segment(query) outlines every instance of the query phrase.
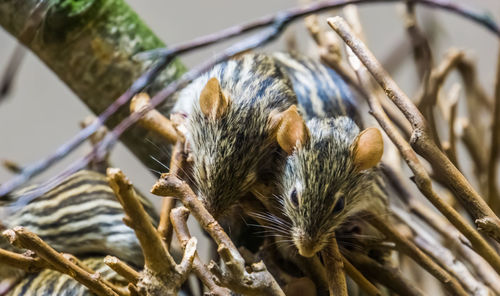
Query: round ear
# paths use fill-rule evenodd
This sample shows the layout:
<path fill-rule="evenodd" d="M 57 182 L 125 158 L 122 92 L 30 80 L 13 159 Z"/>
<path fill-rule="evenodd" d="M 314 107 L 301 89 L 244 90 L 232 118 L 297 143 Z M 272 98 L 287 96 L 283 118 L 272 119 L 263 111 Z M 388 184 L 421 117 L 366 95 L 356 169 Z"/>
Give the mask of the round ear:
<path fill-rule="evenodd" d="M 309 141 L 310 134 L 305 122 L 298 112 L 296 105 L 292 105 L 286 111 L 272 115 L 271 124 L 277 128 L 276 133 L 276 140 L 281 148 L 290 155 L 292 154 L 295 148 L 302 147 Z"/>
<path fill-rule="evenodd" d="M 201 92 L 199 100 L 200 108 L 203 113 L 207 118 L 216 119 L 220 118 L 227 110 L 230 102 L 230 99 L 225 96 L 222 92 L 220 84 L 216 77 L 212 77 L 207 83 Z"/>
<path fill-rule="evenodd" d="M 381 159 L 383 152 L 383 141 L 381 132 L 376 128 L 367 128 L 360 133 L 356 138 L 351 147 L 352 155 L 355 167 L 357 171 L 365 170 L 371 168 L 379 163 Z"/>

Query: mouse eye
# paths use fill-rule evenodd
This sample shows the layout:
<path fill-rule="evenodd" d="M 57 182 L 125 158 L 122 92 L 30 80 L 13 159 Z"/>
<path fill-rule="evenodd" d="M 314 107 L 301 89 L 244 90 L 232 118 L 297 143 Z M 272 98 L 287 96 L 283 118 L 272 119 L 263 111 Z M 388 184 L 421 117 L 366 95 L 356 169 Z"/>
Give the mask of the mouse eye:
<path fill-rule="evenodd" d="M 337 201 L 333 209 L 333 214 L 337 214 L 341 212 L 344 208 L 345 204 L 344 200 L 344 196 L 341 196 Z"/>
<path fill-rule="evenodd" d="M 296 189 L 295 187 L 291 193 L 290 198 L 290 199 L 292 203 L 295 207 L 298 207 L 299 204 L 298 199 L 298 194 Z"/>

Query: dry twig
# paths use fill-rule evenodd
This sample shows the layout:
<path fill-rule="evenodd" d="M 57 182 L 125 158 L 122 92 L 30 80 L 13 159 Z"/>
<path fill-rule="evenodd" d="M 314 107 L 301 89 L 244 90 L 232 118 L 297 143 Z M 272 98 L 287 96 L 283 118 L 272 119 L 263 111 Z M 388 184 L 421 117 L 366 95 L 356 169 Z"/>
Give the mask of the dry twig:
<path fill-rule="evenodd" d="M 420 190 L 435 207 L 462 233 L 469 239 L 474 249 L 490 263 L 500 273 L 500 258 L 490 245 L 459 215 L 454 209 L 443 201 L 436 193 L 433 189 L 431 180 L 409 143 L 405 141 L 396 129 L 383 110 L 378 99 L 372 95 L 367 95 L 368 103 L 372 114 L 400 152 L 402 156 L 409 166 L 415 176 L 415 183 Z M 369 79 L 361 66 L 354 69 L 358 74 L 361 85 L 367 85 Z M 359 49 L 360 42 L 348 29 L 346 24 L 342 21 L 342 29 L 348 39 L 356 38 L 356 42 L 359 46 L 355 47 Z M 370 55 L 371 61 L 375 61 L 374 56 Z M 363 46 L 365 52 L 369 50 Z M 414 112 L 416 108 L 412 104 Z M 348 46 L 351 43 L 347 42 Z"/>
<path fill-rule="evenodd" d="M 382 295 L 379 289 L 374 285 L 358 270 L 343 256 L 342 255 L 342 260 L 346 274 L 357 283 L 361 290 L 362 290 L 368 294 L 366 295 L 373 296 L 378 296 Z"/>
<path fill-rule="evenodd" d="M 94 293 L 101 296 L 116 296 L 120 295 L 104 282 L 100 277 L 98 273 L 92 273 L 74 263 L 70 260 L 53 249 L 44 242 L 36 235 L 28 231 L 22 227 L 15 227 L 15 228 L 4 231 L 3 235 L 9 239 L 10 243 L 18 247 L 34 251 L 38 256 L 46 262 L 45 264 L 52 266 L 56 270 L 72 277 L 76 280 L 90 289 Z"/>
<path fill-rule="evenodd" d="M 490 291 L 486 287 L 486 286 L 475 278 L 469 271 L 465 265 L 452 254 L 450 250 L 441 245 L 412 220 L 408 213 L 401 209 L 393 207 L 394 214 L 410 228 L 411 234 L 408 239 L 414 242 L 421 249 L 426 253 L 445 270 L 456 278 L 471 295 L 488 295 Z"/>
<path fill-rule="evenodd" d="M 424 268 L 444 285 L 451 295 L 468 295 L 468 294 L 457 280 L 425 254 L 410 241 L 400 234 L 392 227 L 373 214 L 370 218 L 370 223 L 374 226 L 389 239 L 395 243 L 400 251 L 407 255 Z"/>
<path fill-rule="evenodd" d="M 214 282 L 213 278 L 214 276 L 203 263 L 199 257 L 196 253 L 193 263 L 193 271 L 197 276 L 209 290 L 213 295 L 230 295 L 230 291 L 227 289 L 219 286 Z M 189 216 L 189 211 L 184 207 L 178 207 L 171 211 L 171 221 L 174 227 L 177 237 L 183 248 L 185 248 L 187 243 L 191 237 L 187 224 L 187 220 Z"/>
<path fill-rule="evenodd" d="M 140 276 L 139 272 L 136 271 L 125 263 L 113 256 L 106 256 L 104 259 L 104 263 L 107 265 L 120 275 L 124 277 L 126 279 L 131 283 L 135 285 L 136 285 L 139 280 Z"/>
<path fill-rule="evenodd" d="M 498 178 L 498 161 L 500 157 L 500 50 L 499 53 L 497 63 L 497 74 L 495 86 L 495 95 L 494 110 L 492 120 L 493 120 L 491 128 L 491 143 L 489 163 L 488 170 L 488 197 L 489 203 L 496 212 L 496 213 L 500 213 L 500 197 L 497 186 Z"/>
<path fill-rule="evenodd" d="M 152 187 L 152 193 L 161 196 L 175 196 L 179 198 L 185 206 L 214 240 L 218 246 L 218 252 L 226 267 L 223 271 L 222 269 L 212 262 L 210 270 L 214 273 L 222 285 L 231 289 L 232 291 L 248 295 L 285 295 L 273 277 L 267 270 L 263 262 L 254 263 L 246 267 L 244 259 L 238 251 L 231 240 L 227 235 L 219 224 L 203 206 L 201 202 L 196 196 L 186 183 L 182 181 L 170 174 L 163 174 L 156 184 Z"/>
<path fill-rule="evenodd" d="M 467 210 L 474 218 L 479 230 L 500 242 L 500 221 L 478 193 L 472 187 L 466 179 L 436 145 L 430 136 L 427 124 L 421 113 L 390 77 L 368 49 L 353 33 L 343 19 L 338 17 L 328 19 L 330 25 L 342 38 L 367 68 L 389 97 L 403 113 L 412 125 L 413 129 L 411 143 L 415 150 L 431 163 L 436 174 L 442 175 L 447 185 L 459 199 Z M 434 203 L 438 199 L 433 191 L 431 181 L 414 154 L 410 159 L 409 151 L 405 151 L 405 159 L 415 174 L 415 181 L 420 189 L 429 200 Z"/>
<path fill-rule="evenodd" d="M 339 250 L 336 238 L 334 236 L 329 244 L 322 253 L 327 276 L 328 280 L 328 285 L 330 296 L 347 296 L 348 294 L 343 262 L 342 257 Z"/>
<path fill-rule="evenodd" d="M 355 252 L 346 252 L 345 256 L 352 264 L 366 276 L 383 285 L 400 295 L 417 296 L 421 296 L 426 295 L 420 289 L 411 282 L 404 278 L 400 270 L 396 268 L 380 264 L 376 261 L 361 253 Z"/>
<path fill-rule="evenodd" d="M 142 271 L 137 285 L 140 290 L 143 290 L 151 295 L 176 295 L 181 285 L 186 279 L 190 271 L 194 257 L 196 248 L 196 238 L 191 238 L 187 245 L 181 262 L 177 265 L 163 244 L 160 236 L 156 229 L 152 225 L 148 216 L 138 199 L 131 183 L 119 169 L 109 168 L 107 171 L 108 181 L 110 185 L 125 211 L 126 215 L 124 222 L 135 231 L 137 237 L 141 245 L 145 259 L 145 269 Z"/>

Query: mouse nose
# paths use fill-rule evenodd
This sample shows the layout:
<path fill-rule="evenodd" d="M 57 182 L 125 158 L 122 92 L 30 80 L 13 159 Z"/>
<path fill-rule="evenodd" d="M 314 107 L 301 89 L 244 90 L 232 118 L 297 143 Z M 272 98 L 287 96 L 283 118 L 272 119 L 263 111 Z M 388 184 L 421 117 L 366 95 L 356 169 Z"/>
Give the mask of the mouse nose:
<path fill-rule="evenodd" d="M 313 257 L 321 248 L 322 247 L 318 246 L 317 242 L 307 235 L 299 235 L 294 241 L 300 255 L 304 257 Z"/>

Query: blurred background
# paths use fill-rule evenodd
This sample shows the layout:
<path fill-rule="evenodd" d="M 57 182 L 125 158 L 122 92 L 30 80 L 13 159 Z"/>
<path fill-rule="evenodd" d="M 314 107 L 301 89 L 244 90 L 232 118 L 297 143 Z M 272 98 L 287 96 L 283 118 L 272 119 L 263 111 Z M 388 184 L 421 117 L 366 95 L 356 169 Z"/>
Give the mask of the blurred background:
<path fill-rule="evenodd" d="M 68 88 L 35 56 L 28 52 L 16 77 L 11 94 L 0 106 L 0 159 L 8 159 L 23 165 L 31 163 L 49 154 L 79 131 L 79 122 L 91 113 Z M 137 0 L 127 1 L 150 27 L 166 44 L 171 45 L 213 32 L 297 5 L 298 0 L 250 1 L 238 1 L 224 0 L 202 1 L 185 0 L 181 1 Z M 466 50 L 467 55 L 475 60 L 481 82 L 488 93 L 492 95 L 499 44 L 497 38 L 484 28 L 464 18 L 442 10 L 432 9 L 417 5 L 417 14 L 420 26 L 423 30 L 434 34 L 432 45 L 435 63 L 439 63 L 447 49 L 454 47 Z M 404 62 L 398 67 L 391 70 L 392 75 L 405 92 L 411 96 L 416 94 L 418 80 L 404 27 L 403 5 L 395 3 L 369 3 L 358 6 L 368 44 L 378 59 L 386 64 L 394 62 L 397 55 L 405 57 Z M 112 153 L 111 163 L 123 170 L 143 193 L 148 193 L 156 178 L 150 171 L 138 162 L 124 146 L 118 145 Z M 180 57 L 189 68 L 216 53 L 236 40 L 233 40 Z M 16 46 L 16 41 L 0 28 L 0 74 L 4 70 Z M 463 0 L 456 1 L 488 12 L 495 21 L 500 22 L 500 0 Z M 286 33 L 297 35 L 298 49 L 309 54 L 313 49 L 312 40 L 306 32 L 303 21 L 297 21 Z M 89 151 L 89 145 L 84 145 L 64 160 L 35 179 L 41 181 L 59 172 L 73 160 Z M 285 37 L 262 49 L 266 51 L 285 49 Z M 0 167 L 0 184 L 12 176 L 8 171 Z M 332 10 L 322 16 L 338 15 L 342 11 Z M 159 199 L 151 195 L 151 199 L 159 203 Z M 451 76 L 451 81 L 458 77 Z"/>

